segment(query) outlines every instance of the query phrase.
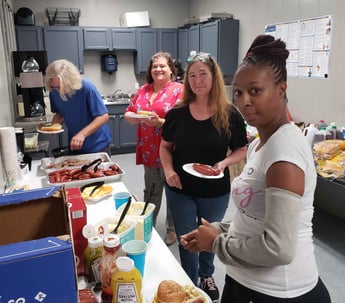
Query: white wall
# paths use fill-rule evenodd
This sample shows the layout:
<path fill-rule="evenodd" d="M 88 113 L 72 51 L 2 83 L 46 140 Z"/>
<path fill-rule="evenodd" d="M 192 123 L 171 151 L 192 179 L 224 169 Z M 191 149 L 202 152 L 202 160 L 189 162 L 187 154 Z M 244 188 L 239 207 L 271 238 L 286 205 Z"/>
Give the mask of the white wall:
<path fill-rule="evenodd" d="M 190 0 L 191 5 L 190 10 L 193 16 L 201 16 L 210 12 L 225 11 L 232 13 L 236 19 L 240 19 L 240 25 L 239 58 L 242 59 L 255 36 L 264 32 L 265 25 L 275 23 L 327 15 L 333 15 L 334 28 L 332 35 L 332 46 L 328 79 L 316 79 L 288 78 L 288 89 L 289 107 L 293 117 L 297 121 L 318 122 L 321 118 L 329 122 L 334 121 L 339 126 L 345 125 L 345 90 L 343 89 L 344 81 L 343 71 L 345 67 L 344 63 L 345 59 L 344 56 L 345 42 L 344 38 L 345 20 L 344 16 L 345 10 L 345 0 L 255 0 L 217 0 L 213 1 L 201 0 Z"/>

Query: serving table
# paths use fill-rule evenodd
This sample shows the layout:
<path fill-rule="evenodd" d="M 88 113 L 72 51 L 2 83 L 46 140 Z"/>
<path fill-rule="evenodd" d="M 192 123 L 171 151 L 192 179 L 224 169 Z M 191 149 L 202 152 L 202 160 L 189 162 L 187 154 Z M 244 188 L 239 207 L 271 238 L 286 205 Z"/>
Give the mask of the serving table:
<path fill-rule="evenodd" d="M 174 280 L 182 285 L 194 285 L 169 249 L 163 241 L 155 229 L 153 227 L 152 237 L 148 245 L 146 256 L 142 290 L 144 302 L 150 302 L 151 303 L 159 283 L 163 280 Z M 105 218 L 115 215 L 115 205 L 113 196 L 116 192 L 125 191 L 129 192 L 124 183 L 119 181 L 107 183 L 113 187 L 113 195 L 97 202 L 86 203 L 87 209 L 87 224 L 93 224 Z M 25 175 L 23 179 L 19 181 L 19 184 L 28 185 L 30 189 L 48 186 L 46 175 L 39 167 L 41 162 L 35 159 L 32 163 L 32 168 L 29 174 Z M 86 284 L 83 277 L 78 277 L 78 286 L 80 289 L 85 288 Z"/>

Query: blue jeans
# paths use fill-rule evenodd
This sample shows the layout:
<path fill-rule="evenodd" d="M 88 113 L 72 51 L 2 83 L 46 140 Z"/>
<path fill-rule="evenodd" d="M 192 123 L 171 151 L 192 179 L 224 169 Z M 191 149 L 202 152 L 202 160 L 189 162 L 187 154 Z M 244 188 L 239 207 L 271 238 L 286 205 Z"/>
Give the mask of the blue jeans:
<path fill-rule="evenodd" d="M 166 186 L 165 187 L 167 202 L 171 211 L 174 223 L 176 233 L 178 238 L 182 235 L 196 229 L 200 223 L 201 218 L 203 218 L 210 222 L 221 221 L 223 218 L 229 202 L 229 194 L 212 198 L 203 198 L 176 193 Z M 195 285 L 197 285 L 199 277 L 204 278 L 213 276 L 214 271 L 214 254 L 209 252 L 193 253 L 186 250 L 179 244 L 179 250 L 182 267 Z"/>

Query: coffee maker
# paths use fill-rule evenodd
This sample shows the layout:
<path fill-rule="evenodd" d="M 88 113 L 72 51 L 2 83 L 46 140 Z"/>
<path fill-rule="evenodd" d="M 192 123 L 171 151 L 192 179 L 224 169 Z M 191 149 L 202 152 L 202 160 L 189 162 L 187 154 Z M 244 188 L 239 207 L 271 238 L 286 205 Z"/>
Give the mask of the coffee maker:
<path fill-rule="evenodd" d="M 17 94 L 22 96 L 24 113 L 24 121 L 45 121 L 46 119 L 45 115 L 44 90 L 43 74 L 47 66 L 47 51 L 12 51 L 14 72 L 15 77 L 20 77 L 20 83 L 17 83 Z"/>
<path fill-rule="evenodd" d="M 23 96 L 24 112 L 25 118 L 32 120 L 42 120 L 45 116 L 45 107 L 43 89 L 44 89 L 42 73 L 37 71 L 32 71 L 28 72 L 24 72 L 20 73 L 20 79 L 22 95 Z"/>

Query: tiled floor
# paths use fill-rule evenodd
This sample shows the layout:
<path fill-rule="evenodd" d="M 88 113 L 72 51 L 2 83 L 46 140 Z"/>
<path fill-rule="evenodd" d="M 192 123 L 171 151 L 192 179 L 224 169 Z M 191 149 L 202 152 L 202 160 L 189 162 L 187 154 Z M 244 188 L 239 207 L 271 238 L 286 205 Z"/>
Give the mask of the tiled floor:
<path fill-rule="evenodd" d="M 345 269 L 345 221 L 337 218 L 321 210 L 316 208 L 314 218 L 314 233 L 315 253 L 319 268 L 320 275 L 330 292 L 332 299 L 332 303 L 343 303 L 345 299 L 345 289 L 344 285 Z M 143 167 L 135 165 L 135 153 L 128 154 L 114 155 L 111 158 L 118 163 L 125 170 L 125 174 L 122 181 L 123 181 L 132 194 L 136 194 L 141 200 L 143 197 Z M 221 291 L 224 284 L 225 267 L 216 257 L 215 264 L 216 268 L 214 278 Z M 156 228 L 159 234 L 164 238 L 165 232 L 165 196 L 164 196 L 161 210 L 157 220 Z M 178 260 L 179 259 L 178 248 L 176 243 L 169 248 Z M 230 218 L 233 211 L 231 205 L 226 215 Z"/>

